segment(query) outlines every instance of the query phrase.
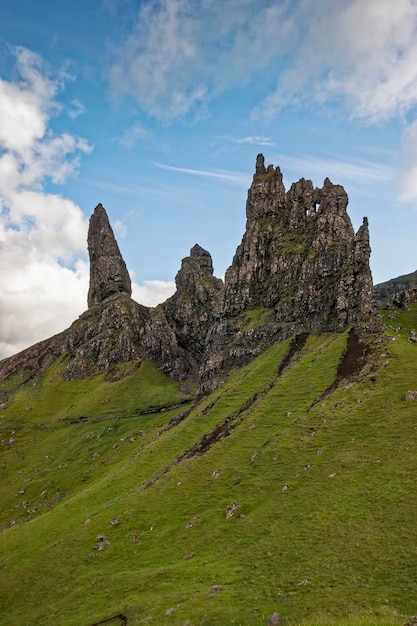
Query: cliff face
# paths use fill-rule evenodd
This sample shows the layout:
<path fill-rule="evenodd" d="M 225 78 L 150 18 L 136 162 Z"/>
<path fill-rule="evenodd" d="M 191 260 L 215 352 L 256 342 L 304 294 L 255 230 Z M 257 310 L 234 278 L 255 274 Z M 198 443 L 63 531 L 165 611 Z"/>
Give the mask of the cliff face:
<path fill-rule="evenodd" d="M 348 197 L 342 186 L 332 184 L 327 178 L 322 189 L 314 189 L 312 183 L 303 179 L 291 186 L 286 194 L 279 168 L 275 169 L 271 166 L 266 170 L 263 164 L 263 157 L 259 154 L 253 182 L 248 194 L 246 232 L 225 278 L 225 312 L 227 316 L 261 306 L 275 309 L 277 322 L 302 322 L 307 330 L 341 330 L 372 310 L 372 279 L 369 267 L 370 246 L 367 219 L 355 236 L 347 211 Z"/>
<path fill-rule="evenodd" d="M 326 179 L 321 189 L 314 188 L 311 181 L 301 179 L 286 192 L 279 168 L 265 167 L 263 155 L 258 155 L 253 181 L 248 193 L 246 230 L 223 282 L 214 277 L 211 255 L 196 244 L 184 260 L 176 277 L 176 293 L 164 303 L 151 310 L 131 300 L 131 285 L 129 276 L 104 208 L 98 204 L 90 221 L 88 244 L 90 259 L 90 286 L 88 294 L 88 309 L 67 331 L 0 363 L 0 380 L 21 369 L 37 372 L 59 356 L 65 356 L 67 364 L 64 376 L 69 379 L 82 377 L 106 370 L 114 363 L 150 359 L 163 371 L 178 380 L 199 383 L 203 393 L 216 387 L 229 368 L 247 362 L 276 340 L 283 339 L 298 331 L 339 331 L 363 321 L 372 310 L 372 279 L 369 267 L 370 246 L 367 219 L 355 235 L 347 210 L 348 198 L 343 188 Z"/>
<path fill-rule="evenodd" d="M 205 350 L 206 336 L 213 324 L 220 314 L 223 290 L 223 284 L 221 280 L 213 276 L 213 268 L 211 255 L 197 244 L 190 250 L 190 256 L 183 259 L 181 268 L 176 277 L 176 293 L 164 303 L 152 310 L 149 322 L 141 331 L 141 344 L 147 358 L 154 361 L 160 369 L 174 378 L 181 380 L 198 380 L 200 368 Z"/>
<path fill-rule="evenodd" d="M 313 188 L 311 181 L 301 179 L 286 192 L 280 170 L 271 165 L 265 168 L 263 155 L 258 155 L 255 174 L 248 195 L 246 210 L 247 217 L 246 230 L 231 266 L 226 272 L 222 316 L 210 333 L 202 375 L 202 387 L 207 391 L 217 384 L 218 375 L 237 362 L 241 363 L 257 354 L 271 341 L 289 336 L 298 330 L 313 331 L 340 331 L 359 322 L 372 311 L 372 278 L 369 266 L 370 247 L 367 218 L 355 235 L 347 210 L 348 197 L 342 186 L 332 184 L 327 178 L 321 189 Z M 252 314 L 252 320 L 258 317 L 258 323 L 248 323 L 247 312 L 258 310 L 258 314 Z"/>

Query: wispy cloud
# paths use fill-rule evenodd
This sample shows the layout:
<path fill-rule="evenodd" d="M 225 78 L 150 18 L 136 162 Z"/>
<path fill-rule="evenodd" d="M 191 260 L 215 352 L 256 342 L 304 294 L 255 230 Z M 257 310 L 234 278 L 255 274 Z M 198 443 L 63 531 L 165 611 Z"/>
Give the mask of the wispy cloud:
<path fill-rule="evenodd" d="M 417 66 L 415 62 L 417 54 L 417 3 L 413 0 L 397 0 L 394 12 L 391 0 L 364 1 L 360 0 L 332 0 L 316 0 L 312 2 L 297 3 L 294 16 L 299 26 L 299 33 L 303 33 L 282 71 L 278 72 L 276 89 L 265 100 L 260 110 L 261 115 L 274 116 L 286 105 L 307 106 L 342 105 L 351 117 L 374 123 L 405 112 L 417 103 Z"/>
<path fill-rule="evenodd" d="M 172 166 L 155 162 L 154 165 L 162 169 L 173 171 L 189 175 L 207 178 L 219 179 L 227 182 L 241 185 L 242 184 L 247 185 L 251 178 L 246 173 L 223 170 L 199 170 L 195 169 Z"/>
<path fill-rule="evenodd" d="M 283 170 L 295 173 L 304 177 L 317 175 L 324 179 L 326 177 L 334 177 L 334 182 L 345 180 L 355 182 L 367 180 L 370 181 L 386 181 L 393 178 L 393 173 L 390 168 L 380 163 L 362 159 L 345 159 L 336 156 L 332 158 L 324 158 L 311 155 L 306 155 L 294 156 L 283 154 L 276 154 L 273 158 L 274 162 L 280 165 Z"/>
<path fill-rule="evenodd" d="M 273 146 L 277 144 L 271 137 L 255 136 L 235 137 L 237 136 L 221 136 L 217 139 L 223 141 L 238 145 L 250 145 L 269 146 Z"/>
<path fill-rule="evenodd" d="M 68 115 L 69 115 L 71 119 L 75 119 L 79 116 L 85 114 L 85 107 L 79 100 L 75 99 L 69 103 L 70 105 L 68 111 Z"/>
<path fill-rule="evenodd" d="M 120 46 L 118 56 L 110 71 L 112 91 L 117 95 L 133 97 L 145 111 L 157 118 L 169 121 L 193 112 L 218 94 L 245 83 L 252 73 L 264 67 L 274 58 L 285 51 L 290 35 L 292 20 L 287 11 L 287 3 L 255 2 L 251 0 L 213 0 L 196 4 L 193 0 L 143 0 L 131 32 Z"/>
<path fill-rule="evenodd" d="M 213 1 L 200 3 L 198 10 L 193 0 L 143 0 L 130 34 L 119 48 L 119 54 L 111 70 L 111 82 L 114 92 L 131 96 L 151 115 L 168 120 L 187 114 L 200 104 L 234 87 L 244 84 L 261 70 L 266 70 L 276 82 L 276 87 L 266 98 L 259 110 L 262 115 L 274 116 L 286 105 L 321 106 L 326 103 L 343 104 L 351 116 L 370 122 L 377 122 L 408 110 L 417 103 L 417 40 L 415 36 L 417 24 L 417 3 L 413 0 L 397 0 L 394 12 L 391 0 L 332 0 L 310 0 L 299 3 L 244 0 Z"/>
<path fill-rule="evenodd" d="M 122 135 L 118 141 L 121 146 L 127 149 L 131 149 L 135 147 L 136 144 L 142 141 L 149 136 L 149 131 L 145 128 L 141 122 L 138 121 L 124 131 Z"/>

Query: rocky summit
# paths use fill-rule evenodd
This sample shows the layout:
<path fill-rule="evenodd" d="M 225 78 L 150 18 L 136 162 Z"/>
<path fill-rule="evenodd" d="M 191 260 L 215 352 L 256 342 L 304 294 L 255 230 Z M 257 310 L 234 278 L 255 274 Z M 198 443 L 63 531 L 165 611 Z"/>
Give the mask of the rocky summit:
<path fill-rule="evenodd" d="M 199 386 L 201 394 L 216 388 L 229 368 L 248 362 L 277 340 L 284 339 L 297 332 L 338 331 L 361 324 L 372 311 L 372 278 L 369 266 L 370 247 L 367 218 L 356 234 L 347 213 L 348 197 L 342 186 L 332 184 L 327 178 L 321 188 L 315 188 L 311 181 L 302 179 L 285 191 L 280 167 L 265 166 L 263 155 L 258 155 L 252 184 L 249 190 L 246 207 L 247 220 L 245 233 L 223 282 L 214 276 L 211 254 L 196 244 L 188 257 L 184 258 L 176 278 L 176 294 L 155 308 L 147 308 L 131 300 L 130 278 L 105 210 L 99 203 L 90 220 L 88 243 L 90 259 L 90 284 L 88 294 L 88 310 L 67 330 L 0 363 L 0 380 L 20 370 L 37 373 L 59 356 L 68 360 L 64 375 L 67 379 L 80 378 L 109 369 L 113 364 L 151 360 L 161 370 L 177 380 Z"/>

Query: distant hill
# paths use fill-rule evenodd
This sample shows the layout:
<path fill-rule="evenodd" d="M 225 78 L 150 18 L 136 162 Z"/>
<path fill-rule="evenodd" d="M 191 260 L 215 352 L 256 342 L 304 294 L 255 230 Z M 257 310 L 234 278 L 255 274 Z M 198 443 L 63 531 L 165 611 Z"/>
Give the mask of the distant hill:
<path fill-rule="evenodd" d="M 417 270 L 409 274 L 397 277 L 383 283 L 375 285 L 373 289 L 373 296 L 375 304 L 378 308 L 383 308 L 392 304 L 393 297 L 399 292 L 406 291 L 417 288 Z"/>

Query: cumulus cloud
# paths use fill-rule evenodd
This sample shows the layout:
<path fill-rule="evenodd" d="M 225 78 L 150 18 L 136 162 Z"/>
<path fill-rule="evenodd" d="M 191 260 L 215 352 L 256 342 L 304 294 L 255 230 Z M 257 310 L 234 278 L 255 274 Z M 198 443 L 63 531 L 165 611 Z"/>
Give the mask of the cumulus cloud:
<path fill-rule="evenodd" d="M 170 296 L 174 294 L 176 287 L 174 281 L 147 280 L 140 284 L 132 281 L 132 298 L 136 301 L 146 306 L 153 307 L 167 300 Z"/>
<path fill-rule="evenodd" d="M 85 258 L 87 221 L 80 208 L 71 201 L 58 195 L 47 193 L 44 187 L 46 179 L 60 184 L 78 170 L 80 155 L 92 149 L 84 139 L 68 134 L 54 135 L 49 128 L 50 117 L 58 111 L 57 95 L 61 85 L 61 80 L 48 77 L 38 56 L 23 48 L 15 48 L 17 79 L 10 81 L 0 78 L 0 277 L 2 288 L 0 294 L 0 359 L 63 329 L 86 307 L 86 296 L 88 285 L 88 268 Z"/>
<path fill-rule="evenodd" d="M 70 102 L 70 105 L 68 109 L 68 114 L 71 119 L 75 119 L 79 116 L 84 114 L 85 112 L 85 107 L 79 100 L 75 99 Z"/>

